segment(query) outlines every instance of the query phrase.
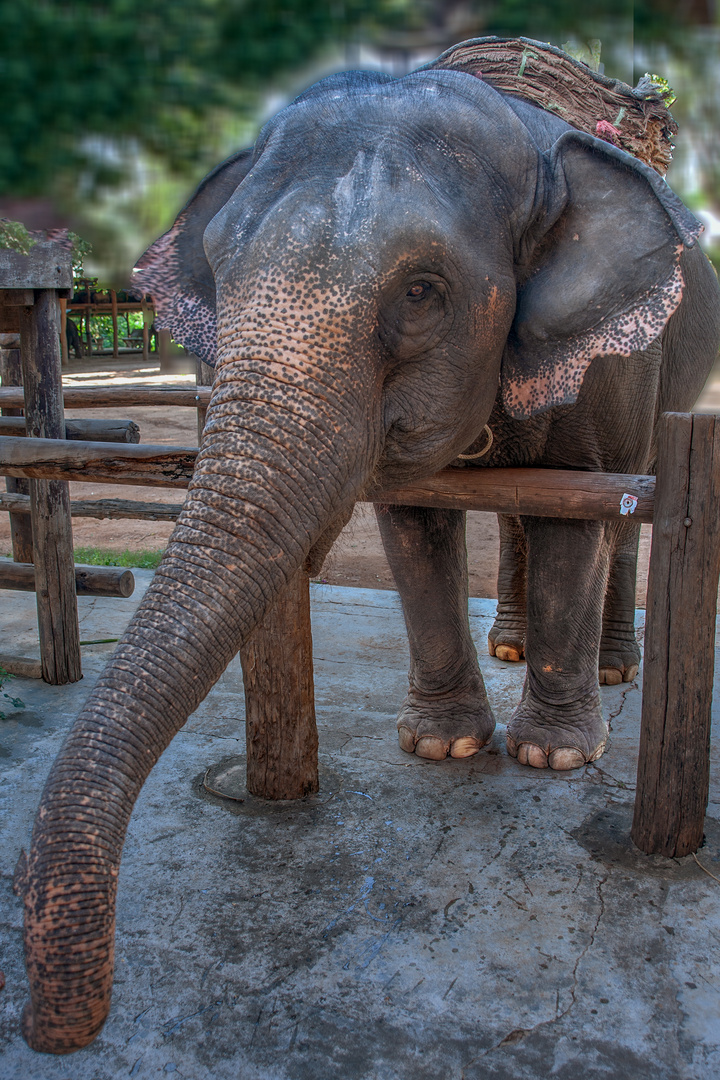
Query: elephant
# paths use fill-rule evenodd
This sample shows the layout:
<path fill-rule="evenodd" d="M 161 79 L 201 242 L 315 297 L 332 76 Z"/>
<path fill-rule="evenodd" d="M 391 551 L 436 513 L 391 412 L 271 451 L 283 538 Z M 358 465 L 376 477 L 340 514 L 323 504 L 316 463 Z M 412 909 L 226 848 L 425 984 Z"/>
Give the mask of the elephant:
<path fill-rule="evenodd" d="M 17 882 L 25 904 L 25 946 L 31 996 L 23 1017 L 24 1038 L 37 1050 L 64 1054 L 89 1043 L 102 1027 L 110 1005 L 116 889 L 125 830 L 137 796 L 153 765 L 293 576 L 304 566 L 317 567 L 360 499 L 430 475 L 466 454 L 476 464 L 644 472 L 653 466 L 653 429 L 660 410 L 688 408 L 704 383 L 720 339 L 720 292 L 713 270 L 697 245 L 700 224 L 653 170 L 620 150 L 465 72 L 426 69 L 398 79 L 377 73 L 346 73 L 323 79 L 268 122 L 253 148 L 230 157 L 205 180 L 169 230 L 141 259 L 136 277 L 156 303 L 160 324 L 216 370 L 207 420 L 187 499 L 152 583 L 52 767 Z M 491 646 L 525 651 L 528 669 L 524 693 L 508 729 L 508 748 L 523 765 L 572 769 L 599 756 L 608 737 L 597 684 L 602 642 L 605 669 L 628 673 L 636 663 L 628 586 L 636 529 L 599 522 L 530 517 L 504 520 L 500 610 Z M 474 755 L 490 738 L 494 723 L 468 627 L 464 517 L 460 511 L 381 506 L 377 517 L 406 618 L 411 652 L 410 689 L 398 719 L 401 747 L 431 758 Z"/>

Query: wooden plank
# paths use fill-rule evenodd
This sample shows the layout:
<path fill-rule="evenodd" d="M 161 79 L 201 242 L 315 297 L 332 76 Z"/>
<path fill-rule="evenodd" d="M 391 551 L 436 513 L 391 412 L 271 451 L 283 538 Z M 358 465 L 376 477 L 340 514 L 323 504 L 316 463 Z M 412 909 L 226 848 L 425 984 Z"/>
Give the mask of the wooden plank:
<path fill-rule="evenodd" d="M 0 334 L 15 333 L 19 332 L 20 326 L 20 310 L 15 307 L 6 307 L 0 306 Z"/>
<path fill-rule="evenodd" d="M 44 681 L 57 685 L 76 681 L 82 677 L 75 587 L 72 531 L 69 507 L 68 485 L 56 479 L 39 479 L 30 485 L 31 511 L 40 648 Z M 35 306 L 21 309 L 21 354 L 26 426 L 30 439 L 5 439 L 1 443 L 42 443 L 47 439 L 65 446 L 61 363 L 59 346 L 57 293 L 51 289 L 37 292 Z"/>
<path fill-rule="evenodd" d="M 623 520 L 621 501 L 626 494 L 638 499 L 631 520 L 644 523 L 652 521 L 655 478 L 650 476 L 545 469 L 483 468 L 447 468 L 426 481 L 414 482 L 398 489 L 386 489 L 372 495 L 372 502 L 414 506 L 444 507 L 512 514 L 596 520 Z"/>
<path fill-rule="evenodd" d="M 132 595 L 135 585 L 134 576 L 130 570 L 125 568 L 86 565 L 76 564 L 74 570 L 76 595 L 121 597 L 126 598 Z M 36 588 L 34 564 L 23 564 L 0 558 L 0 589 L 30 592 L 34 592 Z"/>
<path fill-rule="evenodd" d="M 83 314 L 87 308 L 93 314 L 112 314 L 112 302 L 97 302 L 93 303 L 79 302 L 73 302 L 71 297 L 68 301 L 68 311 Z M 117 307 L 118 313 L 124 315 L 133 312 L 141 312 L 144 305 L 140 302 L 123 302 L 117 301 Z M 152 305 L 148 305 L 152 310 Z"/>
<path fill-rule="evenodd" d="M 454 469 L 450 468 L 421 483 L 373 493 L 372 501 L 384 504 L 448 507 L 506 513 L 597 520 L 622 520 L 621 499 L 628 493 L 638 500 L 632 520 L 651 523 L 655 477 L 542 469 Z M 15 439 L 8 437 L 0 441 L 0 474 L 24 477 L 50 476 L 90 482 L 141 484 L 147 486 L 186 487 L 191 476 L 198 449 L 149 444 L 130 446 L 45 440 Z"/>
<path fill-rule="evenodd" d="M 658 427 L 657 493 L 647 597 L 642 714 L 636 799 L 632 838 L 641 851 L 678 858 L 696 851 L 702 841 L 709 786 L 709 755 L 717 592 L 720 569 L 720 418 L 711 415 L 663 414 Z"/>
<path fill-rule="evenodd" d="M 64 440 L 5 437 L 0 440 L 0 474 L 34 478 L 44 478 L 179 488 L 187 487 L 193 472 L 198 450 L 194 447 L 177 447 L 149 444 L 134 445 L 93 442 L 73 442 Z"/>
<path fill-rule="evenodd" d="M 318 791 L 318 742 L 315 716 L 308 574 L 302 569 L 291 580 L 286 590 L 272 607 L 241 650 L 246 706 L 247 788 L 251 794 L 268 799 L 299 799 Z"/>
<path fill-rule="evenodd" d="M 63 395 L 65 409 L 112 407 L 155 406 L 164 407 L 175 406 L 196 408 L 209 405 L 211 391 L 209 387 L 134 387 L 120 387 L 66 388 Z M 11 387 L 0 387 L 0 408 L 10 407 L 23 408 L 23 392 Z"/>
<path fill-rule="evenodd" d="M 91 441 L 136 444 L 140 443 L 140 429 L 133 421 L 108 418 L 94 419 L 65 419 L 65 439 L 73 441 Z M 4 417 L 0 419 L 0 436 L 27 437 L 25 422 L 22 417 Z"/>
<path fill-rule="evenodd" d="M 23 518 L 16 513 L 12 513 L 10 519 L 12 550 L 15 561 L 26 563 L 32 562 L 34 557 L 33 552 L 31 519 L 27 517 Z M 0 374 L 4 386 L 22 386 L 22 373 L 19 347 L 9 349 L 0 349 Z M 7 493 L 21 495 L 29 500 L 29 480 L 7 477 L 6 482 Z M 2 408 L 2 419 L 19 420 L 25 430 L 22 408 Z"/>
<path fill-rule="evenodd" d="M 27 255 L 5 249 L 0 249 L 0 289 L 71 289 L 73 284 L 72 253 L 57 244 L 45 241 L 39 241 L 33 245 Z"/>
<path fill-rule="evenodd" d="M 6 307 L 32 306 L 35 301 L 34 289 L 0 289 L 0 306 Z"/>
<path fill-rule="evenodd" d="M 0 654 L 0 667 L 10 674 L 20 677 L 38 679 L 42 679 L 42 664 L 39 659 L 9 654 Z"/>
<path fill-rule="evenodd" d="M 71 500 L 70 505 L 71 518 L 119 519 L 158 520 L 175 521 L 182 510 L 182 503 L 145 502 L 137 500 L 105 499 L 103 500 Z M 30 495 L 0 493 L 0 511 L 9 511 L 15 514 L 30 514 Z"/>

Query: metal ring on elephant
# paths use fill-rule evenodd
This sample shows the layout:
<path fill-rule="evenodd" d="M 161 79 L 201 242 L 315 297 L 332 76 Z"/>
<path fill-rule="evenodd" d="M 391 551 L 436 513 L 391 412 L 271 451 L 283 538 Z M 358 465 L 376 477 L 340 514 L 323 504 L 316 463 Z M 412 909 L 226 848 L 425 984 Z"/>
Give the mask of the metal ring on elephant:
<path fill-rule="evenodd" d="M 487 432 L 488 438 L 485 447 L 479 452 L 472 454 L 461 454 L 457 455 L 458 459 L 463 460 L 472 460 L 480 458 L 486 455 L 490 450 L 494 441 L 494 437 L 489 425 L 485 424 L 483 431 Z"/>

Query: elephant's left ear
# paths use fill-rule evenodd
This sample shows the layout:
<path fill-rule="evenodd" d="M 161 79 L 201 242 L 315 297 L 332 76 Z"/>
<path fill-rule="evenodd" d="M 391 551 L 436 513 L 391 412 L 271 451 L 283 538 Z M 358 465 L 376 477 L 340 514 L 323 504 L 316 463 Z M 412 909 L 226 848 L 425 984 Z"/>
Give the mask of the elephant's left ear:
<path fill-rule="evenodd" d="M 169 330 L 174 339 L 206 363 L 214 366 L 216 354 L 216 306 L 214 277 L 204 252 L 203 237 L 206 226 L 231 197 L 250 169 L 253 149 L 246 149 L 228 159 L 207 176 L 178 216 L 171 229 L 150 246 L 134 268 L 133 287 L 152 297 L 155 308 L 157 328 Z"/>
<path fill-rule="evenodd" d="M 692 246 L 703 227 L 652 169 L 623 152 L 580 131 L 563 133 L 546 156 L 551 224 L 537 244 L 519 281 L 516 313 L 503 362 L 502 391 L 505 408 L 514 417 L 523 419 L 553 406 L 575 402 L 585 373 L 593 358 L 609 355 L 627 355 L 647 347 L 660 333 L 681 300 L 684 283 L 679 261 L 684 245 Z"/>

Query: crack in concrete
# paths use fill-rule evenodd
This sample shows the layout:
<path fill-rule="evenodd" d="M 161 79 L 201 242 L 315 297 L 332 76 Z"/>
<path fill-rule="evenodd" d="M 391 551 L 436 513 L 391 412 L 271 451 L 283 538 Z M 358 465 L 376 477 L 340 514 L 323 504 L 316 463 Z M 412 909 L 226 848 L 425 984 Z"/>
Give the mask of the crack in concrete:
<path fill-rule="evenodd" d="M 462 1066 L 460 1080 L 466 1080 L 465 1071 L 478 1061 L 484 1058 L 502 1046 L 514 1044 L 523 1040 L 543 1027 L 551 1026 L 566 1018 L 574 1007 L 577 1000 L 578 970 L 580 965 L 594 944 L 601 921 L 605 913 L 605 903 L 602 890 L 610 875 L 608 871 L 596 884 L 596 892 L 599 904 L 599 910 L 587 944 L 578 955 L 572 970 L 572 985 L 570 991 L 570 1001 L 566 1008 L 560 1011 L 560 988 L 556 989 L 555 1015 L 551 1018 L 539 1022 L 528 1029 L 520 1028 L 515 1029 L 506 1035 L 498 1042 Z"/>
<path fill-rule="evenodd" d="M 627 695 L 634 690 L 638 690 L 638 684 L 637 680 L 633 680 L 632 682 L 625 684 L 621 692 L 621 700 L 619 706 L 615 711 L 610 713 L 608 717 L 608 729 L 611 734 L 613 721 L 619 717 L 622 712 L 626 702 Z"/>
<path fill-rule="evenodd" d="M 636 789 L 635 785 L 629 784 L 613 776 L 607 770 L 600 767 L 597 762 L 593 762 L 587 767 L 593 769 L 598 779 L 599 786 L 606 787 L 611 790 L 621 790 L 630 793 L 634 793 Z M 591 774 L 587 773 L 585 779 L 592 783 L 596 782 Z"/>
<path fill-rule="evenodd" d="M 236 741 L 235 742 L 241 741 L 241 736 L 237 736 L 222 735 L 217 733 L 200 730 L 186 730 L 182 729 L 177 733 L 186 736 L 201 736 L 215 739 Z M 245 721 L 237 721 L 241 723 Z"/>

